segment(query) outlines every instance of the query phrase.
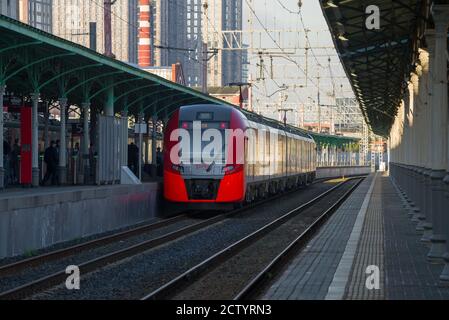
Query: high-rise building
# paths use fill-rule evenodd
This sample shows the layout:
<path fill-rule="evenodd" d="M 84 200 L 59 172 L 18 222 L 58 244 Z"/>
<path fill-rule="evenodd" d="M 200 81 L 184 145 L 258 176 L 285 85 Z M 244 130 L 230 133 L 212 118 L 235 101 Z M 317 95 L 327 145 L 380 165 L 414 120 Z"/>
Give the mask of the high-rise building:
<path fill-rule="evenodd" d="M 201 60 L 202 40 L 202 32 L 201 28 L 202 22 L 202 0 L 187 0 L 187 47 L 194 51 L 189 51 L 188 59 L 184 69 L 186 77 L 186 82 L 191 86 L 201 86 L 202 82 L 202 70 L 201 68 L 202 64 Z"/>
<path fill-rule="evenodd" d="M 58 0 L 19 0 L 20 12 L 20 20 L 25 23 L 49 33 L 53 32 L 52 31 L 52 6 L 53 2 L 58 2 Z"/>
<path fill-rule="evenodd" d="M 150 7 L 151 12 L 149 26 L 151 37 L 151 62 L 153 66 L 160 67 L 181 63 L 187 86 L 197 86 L 201 84 L 201 71 L 199 59 L 199 55 L 201 48 L 201 0 L 151 0 Z M 144 38 L 148 35 L 140 33 Z M 146 24 L 143 20 L 141 23 Z"/>
<path fill-rule="evenodd" d="M 96 23 L 96 50 L 101 53 L 105 53 L 104 42 L 104 0 L 53 0 L 53 33 L 58 36 L 62 37 L 85 46 L 89 47 L 89 42 L 90 22 Z M 138 33 L 138 0 L 117 0 L 112 6 L 112 12 L 111 16 L 112 26 L 112 51 L 116 59 L 137 65 Z"/>
<path fill-rule="evenodd" d="M 242 0 L 206 0 L 203 6 L 203 14 L 202 33 L 203 41 L 207 42 L 209 49 L 218 48 L 227 48 L 229 44 L 237 39 L 228 39 L 225 42 L 222 32 L 233 30 L 242 30 Z M 229 83 L 242 82 L 242 64 L 243 60 L 241 51 L 233 50 L 218 50 L 218 52 L 208 63 L 208 86 L 227 86 Z"/>
<path fill-rule="evenodd" d="M 209 50 L 216 48 L 226 48 L 230 41 L 237 41 L 233 39 L 224 41 L 222 34 L 223 31 L 242 29 L 242 0 L 151 0 L 151 13 L 150 23 L 152 64 L 159 67 L 181 62 L 187 85 L 192 86 L 202 86 L 202 69 L 205 64 L 202 43 L 207 41 Z M 207 62 L 208 70 L 208 86 L 213 87 L 225 86 L 230 83 L 242 81 L 242 67 L 243 59 L 241 51 L 220 50 Z"/>
<path fill-rule="evenodd" d="M 18 0 L 0 0 L 0 14 L 7 16 L 14 19 L 18 19 L 19 13 L 19 7 Z"/>
<path fill-rule="evenodd" d="M 47 32 L 51 33 L 52 29 L 52 0 L 0 0 L 0 13 L 9 17 L 23 22 Z"/>

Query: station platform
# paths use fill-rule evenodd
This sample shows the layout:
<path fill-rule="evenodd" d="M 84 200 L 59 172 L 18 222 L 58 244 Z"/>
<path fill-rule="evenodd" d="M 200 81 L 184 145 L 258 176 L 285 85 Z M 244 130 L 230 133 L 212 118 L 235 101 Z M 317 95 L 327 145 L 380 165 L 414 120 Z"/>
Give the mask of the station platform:
<path fill-rule="evenodd" d="M 64 242 L 79 239 L 145 222 L 159 215 L 161 183 L 156 182 L 133 185 L 103 185 L 71 186 L 5 189 L 0 194 L 0 259 L 28 253 Z"/>
<path fill-rule="evenodd" d="M 263 299 L 304 300 L 404 300 L 449 299 L 449 288 L 439 285 L 439 276 L 443 268 L 443 264 L 431 264 L 425 259 L 430 248 L 421 241 L 421 235 L 416 232 L 416 225 L 411 221 L 395 187 L 387 173 L 374 173 L 362 182 L 359 186 L 310 241 L 308 245 L 298 254 L 262 296 Z M 378 288 L 374 285 L 378 279 Z"/>

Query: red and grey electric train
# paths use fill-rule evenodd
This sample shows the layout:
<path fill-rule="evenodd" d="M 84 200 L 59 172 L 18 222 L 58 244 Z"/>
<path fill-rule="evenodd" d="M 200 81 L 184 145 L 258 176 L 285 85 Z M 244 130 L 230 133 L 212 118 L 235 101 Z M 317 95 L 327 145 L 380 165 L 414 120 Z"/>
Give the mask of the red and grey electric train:
<path fill-rule="evenodd" d="M 179 108 L 168 121 L 164 136 L 164 198 L 170 202 L 185 203 L 237 204 L 247 202 L 294 187 L 308 184 L 315 178 L 316 166 L 316 145 L 313 139 L 304 131 L 291 127 L 286 127 L 278 121 L 270 120 L 248 111 L 224 105 L 187 105 Z M 192 148 L 180 149 L 180 142 L 183 138 L 190 139 L 190 147 L 193 145 L 193 133 L 194 123 L 200 123 L 202 133 L 211 128 L 216 129 L 222 133 L 222 154 L 227 156 L 225 161 L 207 163 L 184 161 L 180 159 L 190 159 L 194 157 Z M 252 132 L 244 137 L 244 146 L 240 146 L 244 154 L 239 155 L 239 142 L 236 134 L 226 134 L 227 128 L 233 132 Z M 181 128 L 191 133 L 188 137 L 177 138 L 173 131 Z M 182 154 L 184 151 L 191 154 Z"/>

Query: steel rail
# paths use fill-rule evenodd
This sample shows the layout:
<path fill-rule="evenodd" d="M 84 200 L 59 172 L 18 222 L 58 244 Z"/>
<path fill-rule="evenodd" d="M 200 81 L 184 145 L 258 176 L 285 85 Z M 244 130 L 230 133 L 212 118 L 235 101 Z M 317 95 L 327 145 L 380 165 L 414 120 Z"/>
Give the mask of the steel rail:
<path fill-rule="evenodd" d="M 311 238 L 327 220 L 330 216 L 349 196 L 362 181 L 362 179 L 349 189 L 343 196 L 321 215 L 303 232 L 294 240 L 277 256 L 258 274 L 232 299 L 235 300 L 247 300 L 255 297 L 257 292 L 260 292 L 263 287 L 279 273 L 280 270 L 289 262 L 291 257 L 298 253 L 308 242 Z"/>
<path fill-rule="evenodd" d="M 241 239 L 203 261 L 167 283 L 142 298 L 141 300 L 154 300 L 165 299 L 171 296 L 179 289 L 190 282 L 193 279 L 200 276 L 206 271 L 218 265 L 222 262 L 233 256 L 233 255 L 254 242 L 271 231 L 275 229 L 291 218 L 295 216 L 302 211 L 309 208 L 317 202 L 321 200 L 331 193 L 345 184 L 349 181 L 363 178 L 358 177 L 354 178 L 349 178 L 328 190 L 322 193 L 313 199 L 301 205 L 255 231 L 242 239 Z"/>
<path fill-rule="evenodd" d="M 0 266 L 0 277 L 21 271 L 21 270 L 61 258 L 71 256 L 83 251 L 112 243 L 118 241 L 143 233 L 165 227 L 188 218 L 186 213 L 174 217 L 148 224 L 143 225 L 116 233 L 71 246 L 52 251 L 39 255 L 14 262 Z"/>
<path fill-rule="evenodd" d="M 243 207 L 224 213 L 185 227 L 156 238 L 142 242 L 120 250 L 95 258 L 78 265 L 81 274 L 85 274 L 96 270 L 107 265 L 124 259 L 165 244 L 197 231 L 208 227 L 238 214 L 242 213 L 273 200 L 280 198 L 301 190 L 301 188 L 295 188 L 295 189 L 255 202 Z M 80 251 L 88 248 L 88 246 L 95 247 L 99 246 L 102 240 L 104 245 L 118 240 L 117 235 L 113 235 L 98 239 L 82 244 L 48 253 L 40 256 L 23 260 L 0 268 L 0 275 L 10 272 L 19 268 L 23 268 L 44 262 L 61 257 L 74 255 L 73 248 Z M 67 276 L 65 270 L 62 270 L 40 278 L 9 290 L 0 293 L 0 300 L 9 299 L 21 299 L 53 287 L 62 283 Z M 313 184 L 328 180 L 330 179 L 318 179 L 311 184 Z M 163 223 L 169 220 L 173 220 L 180 219 L 181 215 L 161 222 Z M 129 231 L 125 231 L 123 235 L 118 235 L 126 238 Z"/>

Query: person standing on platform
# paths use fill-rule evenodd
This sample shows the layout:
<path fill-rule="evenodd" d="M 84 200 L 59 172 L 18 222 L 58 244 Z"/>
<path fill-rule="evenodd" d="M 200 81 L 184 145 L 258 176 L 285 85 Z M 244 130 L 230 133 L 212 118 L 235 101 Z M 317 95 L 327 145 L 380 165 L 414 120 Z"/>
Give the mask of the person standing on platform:
<path fill-rule="evenodd" d="M 157 175 L 157 176 L 162 177 L 163 175 L 163 154 L 160 147 L 157 148 L 156 157 Z"/>
<path fill-rule="evenodd" d="M 58 170 L 60 154 L 61 150 L 60 149 L 60 140 L 56 140 L 55 146 L 56 154 L 56 168 L 54 173 L 55 177 L 55 180 L 58 185 L 59 183 L 59 174 Z"/>
<path fill-rule="evenodd" d="M 20 171 L 19 167 L 20 163 L 19 159 L 20 155 L 21 152 L 19 143 L 19 139 L 15 139 L 12 149 L 11 154 L 11 176 L 12 184 L 18 184 L 19 182 L 19 175 Z"/>
<path fill-rule="evenodd" d="M 57 175 L 56 175 L 58 163 L 58 156 L 55 141 L 52 140 L 49 147 L 45 150 L 44 157 L 44 161 L 46 165 L 47 170 L 41 185 L 46 185 L 47 181 L 51 179 L 51 184 L 53 185 L 57 183 Z"/>
<path fill-rule="evenodd" d="M 90 173 L 90 177 L 89 179 L 95 180 L 96 166 L 96 152 L 94 144 L 91 141 L 89 149 L 89 163 Z"/>
<path fill-rule="evenodd" d="M 132 141 L 131 144 L 128 145 L 128 166 L 132 171 L 133 173 L 137 175 L 138 170 L 139 154 L 139 149 Z"/>
<path fill-rule="evenodd" d="M 7 142 L 9 141 L 4 140 L 3 143 L 3 159 L 4 177 L 4 187 L 8 187 L 7 186 L 10 182 L 10 158 L 11 148 L 9 143 Z"/>

